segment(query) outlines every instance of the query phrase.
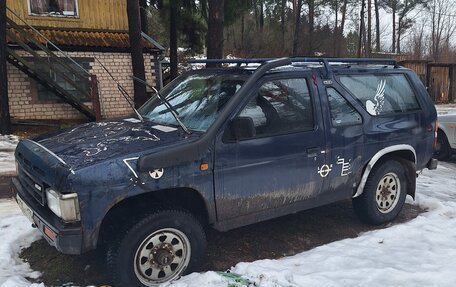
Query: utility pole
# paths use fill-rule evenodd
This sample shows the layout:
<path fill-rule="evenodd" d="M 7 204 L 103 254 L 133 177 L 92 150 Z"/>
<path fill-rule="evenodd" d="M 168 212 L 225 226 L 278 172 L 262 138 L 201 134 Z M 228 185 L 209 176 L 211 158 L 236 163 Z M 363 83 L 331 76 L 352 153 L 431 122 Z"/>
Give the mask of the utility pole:
<path fill-rule="evenodd" d="M 133 75 L 138 78 L 145 81 L 145 74 L 144 61 L 142 40 L 141 31 L 141 24 L 139 4 L 139 0 L 126 0 L 127 4 L 127 9 L 129 32 L 130 49 L 131 53 Z M 134 101 L 137 108 L 147 101 L 146 86 L 138 81 L 134 81 Z"/>
<path fill-rule="evenodd" d="M 6 37 L 6 0 L 0 0 L 0 134 L 10 134 L 12 130 L 11 129 L 11 123 L 9 111 L 8 84 L 6 62 L 7 57 L 6 52 L 6 44 L 7 46 Z"/>

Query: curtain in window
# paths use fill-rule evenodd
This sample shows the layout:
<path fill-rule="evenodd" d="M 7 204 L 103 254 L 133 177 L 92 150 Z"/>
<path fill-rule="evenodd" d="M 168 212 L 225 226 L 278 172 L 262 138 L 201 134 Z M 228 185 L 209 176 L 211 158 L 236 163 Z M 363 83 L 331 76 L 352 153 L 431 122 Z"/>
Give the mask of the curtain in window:
<path fill-rule="evenodd" d="M 29 0 L 30 2 L 31 14 L 57 14 L 71 16 L 76 16 L 76 0 Z"/>

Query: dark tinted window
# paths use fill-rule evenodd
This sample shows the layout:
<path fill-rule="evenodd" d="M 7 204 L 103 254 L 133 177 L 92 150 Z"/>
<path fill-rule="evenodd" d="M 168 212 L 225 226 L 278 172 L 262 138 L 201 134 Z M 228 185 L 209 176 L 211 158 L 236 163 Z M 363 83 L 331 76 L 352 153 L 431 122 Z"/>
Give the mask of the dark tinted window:
<path fill-rule="evenodd" d="M 252 118 L 255 127 L 256 135 L 265 135 L 298 131 L 312 130 L 314 126 L 312 105 L 307 83 L 305 79 L 287 79 L 285 80 L 276 80 L 265 82 L 260 88 L 256 97 L 251 100 L 239 116 Z"/>
<path fill-rule="evenodd" d="M 341 83 L 361 102 L 370 115 L 380 115 L 385 114 L 411 111 L 419 109 L 419 107 L 414 93 L 404 74 L 392 74 L 390 75 L 359 75 L 341 76 L 340 79 Z"/>
<path fill-rule="evenodd" d="M 328 88 L 327 92 L 331 113 L 331 118 L 333 126 L 338 126 L 353 125 L 362 123 L 362 119 L 361 116 L 349 103 L 338 91 L 333 88 Z"/>

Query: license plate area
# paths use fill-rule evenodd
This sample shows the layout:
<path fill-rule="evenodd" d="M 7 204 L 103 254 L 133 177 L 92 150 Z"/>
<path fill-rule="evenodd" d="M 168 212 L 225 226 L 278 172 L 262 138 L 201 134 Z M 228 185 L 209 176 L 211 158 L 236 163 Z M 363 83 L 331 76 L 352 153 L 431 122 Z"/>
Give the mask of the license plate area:
<path fill-rule="evenodd" d="M 21 210 L 26 217 L 33 223 L 34 223 L 33 216 L 33 210 L 21 199 L 19 195 L 17 195 L 16 198 L 16 200 Z"/>

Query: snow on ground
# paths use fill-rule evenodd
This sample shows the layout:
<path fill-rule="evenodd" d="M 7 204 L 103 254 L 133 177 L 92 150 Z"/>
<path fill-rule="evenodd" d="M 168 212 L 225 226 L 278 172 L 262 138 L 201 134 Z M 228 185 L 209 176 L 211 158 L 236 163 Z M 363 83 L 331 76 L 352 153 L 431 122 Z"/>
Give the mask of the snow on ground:
<path fill-rule="evenodd" d="M 425 170 L 417 180 L 417 198 L 415 203 L 429 211 L 409 222 L 395 225 L 385 229 L 367 232 L 354 239 L 347 239 L 324 245 L 297 255 L 276 260 L 261 260 L 249 263 L 239 263 L 230 270 L 252 282 L 251 286 L 268 287 L 335 286 L 454 286 L 456 282 L 456 211 L 456 164 L 442 162 L 436 171 Z M 38 232 L 31 228 L 30 222 L 23 216 L 13 200 L 0 200 L 0 287 L 43 287 L 45 284 L 32 284 L 26 278 L 37 278 L 40 274 L 31 270 L 28 264 L 17 257 L 20 250 L 39 238 Z M 166 286 L 175 287 L 228 287 L 229 280 L 212 271 L 203 273 L 194 273 Z M 15 140 L 1 138 L 0 146 L 15 146 Z M 14 169 L 14 162 L 10 161 L 8 169 Z"/>
<path fill-rule="evenodd" d="M 0 175 L 11 174 L 15 172 L 14 155 L 14 151 L 16 146 L 18 142 L 18 137 L 11 135 L 0 135 Z"/>
<path fill-rule="evenodd" d="M 32 284 L 24 278 L 37 278 L 40 276 L 39 272 L 32 271 L 27 263 L 24 263 L 18 256 L 21 249 L 30 245 L 34 241 L 41 237 L 36 229 L 32 229 L 30 221 L 23 216 L 15 201 L 11 200 L 1 200 L 0 203 L 0 287 L 13 287 L 44 286 L 44 284 Z"/>

